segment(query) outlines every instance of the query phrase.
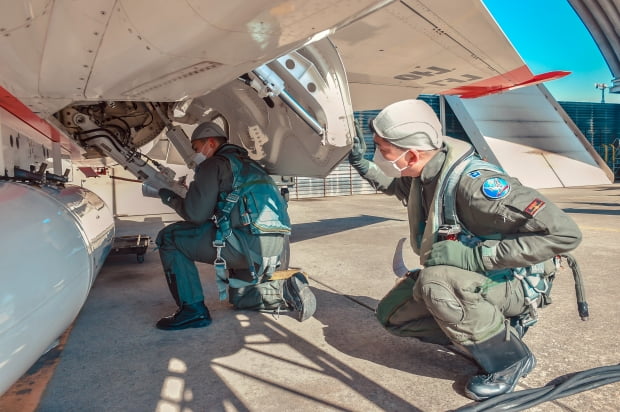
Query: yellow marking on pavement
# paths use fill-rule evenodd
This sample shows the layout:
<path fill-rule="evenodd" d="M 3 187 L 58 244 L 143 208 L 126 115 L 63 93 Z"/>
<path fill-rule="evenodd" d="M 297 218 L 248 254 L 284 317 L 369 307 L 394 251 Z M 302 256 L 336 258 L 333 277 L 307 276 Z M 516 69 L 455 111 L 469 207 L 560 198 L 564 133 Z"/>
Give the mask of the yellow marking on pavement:
<path fill-rule="evenodd" d="M 605 231 L 612 232 L 620 232 L 620 228 L 614 228 L 602 227 L 582 226 L 578 226 L 582 229 L 591 230 Z"/>

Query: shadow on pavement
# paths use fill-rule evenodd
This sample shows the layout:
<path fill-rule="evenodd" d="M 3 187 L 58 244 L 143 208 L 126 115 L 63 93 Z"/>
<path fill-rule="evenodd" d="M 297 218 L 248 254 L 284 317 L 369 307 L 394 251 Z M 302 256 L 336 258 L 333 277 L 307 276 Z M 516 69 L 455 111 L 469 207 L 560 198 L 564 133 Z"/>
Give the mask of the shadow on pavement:
<path fill-rule="evenodd" d="M 303 241 L 333 234 L 342 232 L 391 220 L 394 221 L 405 221 L 402 219 L 395 219 L 376 216 L 364 215 L 329 219 L 322 219 L 318 221 L 298 224 L 293 223 L 291 238 L 291 243 Z"/>

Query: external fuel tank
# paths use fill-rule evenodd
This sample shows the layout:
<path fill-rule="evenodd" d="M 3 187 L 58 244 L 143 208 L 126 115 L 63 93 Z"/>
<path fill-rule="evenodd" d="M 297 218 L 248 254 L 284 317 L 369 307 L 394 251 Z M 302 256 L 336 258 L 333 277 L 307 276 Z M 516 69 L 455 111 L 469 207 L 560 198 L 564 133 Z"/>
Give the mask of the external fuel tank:
<path fill-rule="evenodd" d="M 15 381 L 20 378 L 70 325 L 76 317 L 86 300 L 90 289 L 112 246 L 114 235 L 114 222 L 112 212 L 96 194 L 78 186 L 42 186 L 10 181 L 0 181 L 0 257 L 0 394 L 4 393 Z"/>

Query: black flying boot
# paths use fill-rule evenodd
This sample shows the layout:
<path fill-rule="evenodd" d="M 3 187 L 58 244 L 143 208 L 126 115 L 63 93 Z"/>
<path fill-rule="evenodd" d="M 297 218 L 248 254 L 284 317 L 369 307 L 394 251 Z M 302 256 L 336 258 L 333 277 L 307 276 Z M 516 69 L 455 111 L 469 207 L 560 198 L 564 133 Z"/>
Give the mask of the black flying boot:
<path fill-rule="evenodd" d="M 156 328 L 164 330 L 177 330 L 191 328 L 205 327 L 210 325 L 212 321 L 208 309 L 202 301 L 198 303 L 190 304 L 183 304 L 173 315 L 161 318 L 156 324 Z"/>
<path fill-rule="evenodd" d="M 469 379 L 465 389 L 466 396 L 474 400 L 479 401 L 513 391 L 520 378 L 525 376 L 536 366 L 536 359 L 529 349 L 520 339 L 513 329 L 509 328 L 483 342 L 471 345 L 462 345 L 482 368 L 485 374 L 476 375 Z"/>
<path fill-rule="evenodd" d="M 170 272 L 166 272 L 165 274 L 166 280 L 169 290 L 175 301 L 177 305 L 177 306 L 181 306 L 177 285 L 176 279 L 176 275 Z"/>
<path fill-rule="evenodd" d="M 282 287 L 283 289 L 283 297 L 285 301 L 294 311 L 299 312 L 298 319 L 301 323 L 302 322 L 313 316 L 316 309 L 316 299 L 309 286 L 306 278 L 303 273 L 298 272 L 286 279 Z"/>

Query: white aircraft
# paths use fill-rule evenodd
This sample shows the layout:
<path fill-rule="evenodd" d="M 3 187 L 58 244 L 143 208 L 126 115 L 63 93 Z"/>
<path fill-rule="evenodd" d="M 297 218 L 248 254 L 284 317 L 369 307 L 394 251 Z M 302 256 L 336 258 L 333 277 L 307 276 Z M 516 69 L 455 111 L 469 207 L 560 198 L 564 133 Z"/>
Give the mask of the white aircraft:
<path fill-rule="evenodd" d="M 191 168 L 192 151 L 185 133 L 201 121 L 215 120 L 228 130 L 231 142 L 243 146 L 274 175 L 299 176 L 326 176 L 349 152 L 354 133 L 353 110 L 377 109 L 397 100 L 416 97 L 422 93 L 478 97 L 567 75 L 559 71 L 536 76 L 528 69 L 479 0 L 357 0 L 353 1 L 311 0 L 87 0 L 0 0 L 0 172 L 0 221 L 5 234 L 0 241 L 0 394 L 4 392 L 38 359 L 75 319 L 113 243 L 114 219 L 112 211 L 100 197 L 69 178 L 68 165 L 103 167 L 110 159 L 126 168 L 142 185 L 143 195 L 155 197 L 158 188 L 169 187 L 183 195 L 185 188 L 173 169 L 179 164 Z M 173 144 L 164 161 L 154 161 L 144 149 Z"/>

